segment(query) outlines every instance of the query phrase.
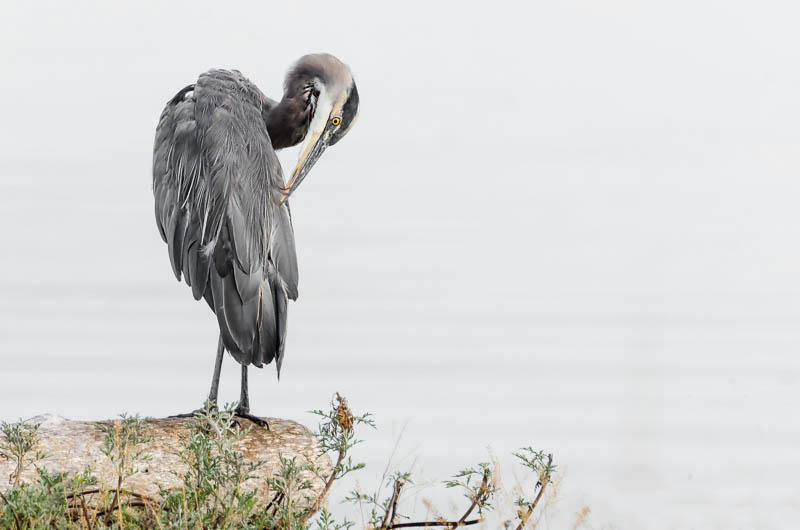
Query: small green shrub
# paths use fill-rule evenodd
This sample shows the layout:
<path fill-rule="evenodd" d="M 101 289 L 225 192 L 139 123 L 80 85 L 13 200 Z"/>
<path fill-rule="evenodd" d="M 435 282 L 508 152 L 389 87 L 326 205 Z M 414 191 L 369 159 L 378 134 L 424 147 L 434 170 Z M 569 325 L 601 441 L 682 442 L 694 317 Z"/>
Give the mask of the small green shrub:
<path fill-rule="evenodd" d="M 37 435 L 40 424 L 27 424 L 21 421 L 14 423 L 10 423 L 4 422 L 0 423 L 0 433 L 2 433 L 4 440 L 0 445 L 0 456 L 7 459 L 12 460 L 15 464 L 15 468 L 10 479 L 14 487 L 18 486 L 22 472 L 27 464 L 32 463 L 45 457 L 38 448 Z"/>

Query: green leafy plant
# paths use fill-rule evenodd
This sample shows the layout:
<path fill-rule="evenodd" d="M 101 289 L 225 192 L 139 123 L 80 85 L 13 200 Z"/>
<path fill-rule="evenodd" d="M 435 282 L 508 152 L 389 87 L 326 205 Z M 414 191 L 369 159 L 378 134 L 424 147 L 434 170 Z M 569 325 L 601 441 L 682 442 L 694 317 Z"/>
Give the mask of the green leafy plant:
<path fill-rule="evenodd" d="M 8 480 L 16 487 L 19 483 L 21 476 L 26 464 L 35 462 L 45 457 L 38 447 L 37 434 L 40 424 L 30 424 L 21 421 L 13 423 L 0 422 L 0 432 L 5 440 L 0 443 L 0 456 L 7 459 L 14 461 L 14 470 Z"/>
<path fill-rule="evenodd" d="M 219 410 L 211 403 L 206 403 L 193 426 L 180 454 L 180 458 L 187 466 L 187 471 L 181 476 L 182 488 L 160 491 L 163 500 L 159 508 L 158 525 L 165 528 L 244 528 L 251 518 L 258 518 L 255 512 L 257 491 L 244 486 L 245 482 L 254 477 L 254 473 L 265 464 L 261 461 L 247 461 L 242 453 L 236 449 L 236 444 L 246 437 L 248 430 L 241 428 L 234 416 L 235 404 L 230 404 Z"/>
<path fill-rule="evenodd" d="M 117 479 L 113 498 L 104 515 L 104 523 L 108 525 L 112 513 L 116 510 L 121 527 L 127 511 L 123 508 L 122 496 L 124 492 L 122 486 L 124 480 L 136 473 L 136 465 L 149 459 L 141 446 L 150 441 L 150 437 L 145 434 L 146 427 L 143 421 L 138 415 L 130 416 L 123 414 L 119 419 L 107 424 L 97 424 L 96 427 L 104 434 L 102 451 L 109 459 L 116 470 Z"/>
<path fill-rule="evenodd" d="M 0 493 L 0 499 L 4 505 L 0 511 L 0 528 L 17 530 L 47 528 L 73 528 L 70 523 L 78 518 L 81 508 L 86 506 L 81 493 L 97 483 L 96 479 L 88 469 L 79 474 L 59 473 L 50 473 L 43 469 L 37 469 L 36 479 L 29 484 L 24 484 L 8 490 L 5 494 Z"/>
<path fill-rule="evenodd" d="M 551 453 L 546 455 L 543 451 L 537 451 L 530 447 L 526 447 L 513 454 L 524 466 L 535 473 L 538 479 L 534 489 L 535 496 L 531 499 L 522 495 L 514 502 L 519 508 L 517 515 L 519 523 L 515 530 L 522 530 L 530 519 L 533 512 L 539 503 L 547 486 L 551 481 L 552 476 L 555 470 L 555 466 L 552 463 L 553 458 Z"/>

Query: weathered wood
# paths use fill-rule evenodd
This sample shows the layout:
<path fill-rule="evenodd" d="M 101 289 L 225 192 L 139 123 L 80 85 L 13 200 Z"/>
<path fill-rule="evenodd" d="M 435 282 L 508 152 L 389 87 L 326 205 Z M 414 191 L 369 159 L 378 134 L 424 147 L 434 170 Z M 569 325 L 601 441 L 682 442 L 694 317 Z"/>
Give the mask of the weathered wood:
<path fill-rule="evenodd" d="M 38 432 L 39 448 L 47 456 L 35 464 L 52 472 L 79 472 L 91 466 L 102 487 L 115 488 L 117 476 L 111 461 L 102 452 L 104 433 L 95 425 L 111 423 L 115 420 L 87 422 L 70 420 L 54 415 L 32 417 L 28 422 L 40 425 Z M 241 420 L 244 427 L 250 427 L 248 434 L 235 447 L 250 461 L 263 460 L 267 464 L 255 473 L 256 477 L 245 483 L 247 487 L 263 488 L 267 477 L 279 470 L 279 453 L 288 458 L 297 457 L 297 462 L 315 462 L 327 475 L 332 467 L 328 456 L 320 456 L 314 436 L 307 428 L 293 421 L 266 417 L 269 423 L 269 431 L 246 420 Z M 181 486 L 180 478 L 187 468 L 180 458 L 179 453 L 195 419 L 189 418 L 146 419 L 146 435 L 153 439 L 141 446 L 151 459 L 136 466 L 138 472 L 124 481 L 123 488 L 150 497 L 158 498 L 159 487 L 172 488 Z M 14 462 L 0 458 L 0 492 L 8 488 L 13 477 Z M 324 485 L 322 480 L 307 472 L 314 487 L 313 495 L 319 494 Z M 28 465 L 21 475 L 21 481 L 29 483 L 35 474 L 34 466 Z M 270 501 L 266 495 L 259 495 L 259 505 Z"/>

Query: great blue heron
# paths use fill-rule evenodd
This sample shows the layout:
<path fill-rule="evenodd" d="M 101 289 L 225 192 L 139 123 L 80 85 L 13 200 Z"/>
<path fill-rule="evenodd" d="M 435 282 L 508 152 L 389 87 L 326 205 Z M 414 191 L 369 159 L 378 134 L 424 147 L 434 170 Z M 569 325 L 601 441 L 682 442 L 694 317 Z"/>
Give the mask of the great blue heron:
<path fill-rule="evenodd" d="M 200 75 L 197 82 L 182 89 L 167 104 L 157 125 L 153 161 L 153 186 L 156 221 L 162 238 L 168 245 L 168 253 L 176 279 L 185 279 L 196 301 L 203 297 L 216 315 L 220 332 L 209 401 L 216 404 L 221 366 L 225 349 L 241 364 L 241 396 L 235 414 L 266 426 L 264 421 L 249 413 L 247 370 L 250 363 L 259 368 L 275 359 L 279 377 L 284 354 L 288 300 L 298 298 L 298 271 L 288 199 L 326 148 L 336 143 L 350 130 L 358 114 L 359 97 L 350 69 L 331 54 L 313 54 L 302 57 L 288 70 L 280 103 L 270 99 L 238 71 L 212 70 Z M 275 150 L 302 143 L 298 162 L 286 186 Z"/>

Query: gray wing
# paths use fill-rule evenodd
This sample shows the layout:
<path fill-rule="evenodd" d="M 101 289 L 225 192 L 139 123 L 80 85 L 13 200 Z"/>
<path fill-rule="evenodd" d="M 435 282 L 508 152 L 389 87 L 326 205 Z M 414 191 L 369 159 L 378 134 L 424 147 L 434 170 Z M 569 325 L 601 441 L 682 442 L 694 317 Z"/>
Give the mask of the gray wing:
<path fill-rule="evenodd" d="M 205 298 L 216 314 L 225 346 L 240 362 L 261 366 L 276 357 L 279 370 L 285 338 L 287 298 L 296 299 L 298 275 L 293 233 L 288 206 L 280 203 L 283 177 L 262 116 L 263 108 L 275 104 L 237 71 L 212 70 L 200 76 L 196 84 L 185 87 L 168 103 L 159 120 L 154 147 L 153 175 L 156 221 L 162 237 L 167 244 L 173 272 L 191 286 L 195 299 Z"/>

